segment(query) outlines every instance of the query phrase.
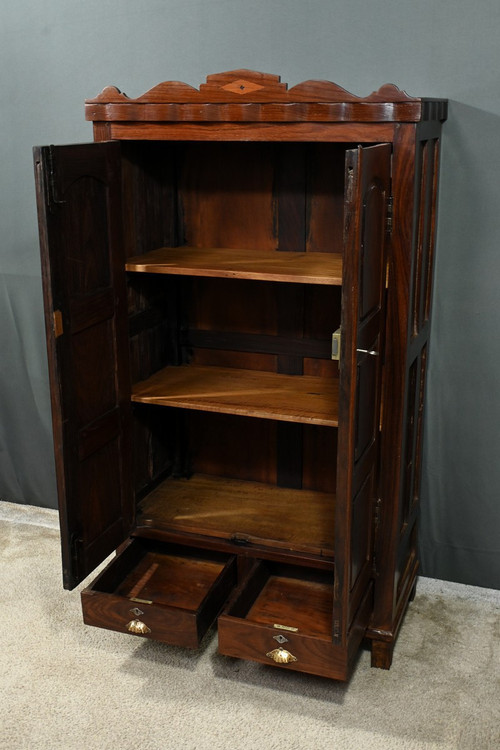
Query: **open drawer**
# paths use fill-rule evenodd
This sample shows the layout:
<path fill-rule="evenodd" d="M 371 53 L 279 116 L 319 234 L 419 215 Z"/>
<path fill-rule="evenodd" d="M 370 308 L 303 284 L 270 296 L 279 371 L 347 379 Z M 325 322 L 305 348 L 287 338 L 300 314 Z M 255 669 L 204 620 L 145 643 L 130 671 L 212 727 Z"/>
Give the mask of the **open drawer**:
<path fill-rule="evenodd" d="M 196 648 L 221 609 L 236 583 L 236 557 L 185 547 L 157 543 L 150 540 L 134 539 L 81 594 L 84 622 L 88 624 L 147 637 L 174 645 Z"/>
<path fill-rule="evenodd" d="M 257 661 L 266 664 L 345 680 L 348 675 L 346 651 L 333 643 L 333 573 L 258 561 L 232 601 L 218 619 L 219 651 L 225 655 Z"/>

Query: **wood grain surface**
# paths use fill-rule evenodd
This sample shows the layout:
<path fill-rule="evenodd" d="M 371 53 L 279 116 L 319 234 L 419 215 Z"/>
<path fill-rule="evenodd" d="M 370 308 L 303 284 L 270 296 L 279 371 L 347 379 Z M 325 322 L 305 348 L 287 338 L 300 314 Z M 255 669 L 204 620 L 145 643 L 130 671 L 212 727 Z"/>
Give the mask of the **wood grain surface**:
<path fill-rule="evenodd" d="M 233 414 L 291 422 L 325 425 L 334 427 L 338 425 L 338 388 L 336 380 L 312 376 L 295 376 L 276 373 L 220 367 L 183 366 L 165 368 L 148 379 L 135 385 L 132 392 L 132 401 L 204 411 Z"/>
<path fill-rule="evenodd" d="M 287 549 L 333 557 L 335 498 L 334 493 L 329 493 L 279 487 L 269 484 L 230 479 L 205 475 L 196 475 L 189 479 L 168 479 L 150 494 L 141 504 L 142 518 L 159 529 L 237 540 L 243 542 L 268 545 L 281 549 Z"/>
<path fill-rule="evenodd" d="M 125 269 L 129 271 L 178 275 L 263 280 L 313 284 L 342 285 L 342 256 L 336 253 L 262 252 L 237 249 L 185 247 L 161 248 L 128 260 Z"/>

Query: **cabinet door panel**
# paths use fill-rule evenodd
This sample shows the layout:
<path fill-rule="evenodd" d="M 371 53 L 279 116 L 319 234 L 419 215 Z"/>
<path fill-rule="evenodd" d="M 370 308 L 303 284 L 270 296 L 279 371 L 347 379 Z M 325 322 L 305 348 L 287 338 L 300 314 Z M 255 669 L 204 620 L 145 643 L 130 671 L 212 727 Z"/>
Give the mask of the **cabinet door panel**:
<path fill-rule="evenodd" d="M 130 387 L 127 354 L 125 274 L 121 232 L 121 204 L 120 147 L 116 142 L 86 145 L 38 148 L 34 151 L 40 234 L 56 467 L 60 510 L 64 585 L 71 589 L 127 537 L 133 520 L 133 502 L 131 494 L 129 449 Z"/>
<path fill-rule="evenodd" d="M 336 535 L 336 563 L 335 630 L 340 639 L 347 638 L 372 576 L 373 510 L 376 502 L 380 409 L 380 388 L 383 340 L 386 252 L 386 216 L 390 187 L 391 146 L 386 144 L 349 150 L 346 157 L 346 182 L 344 252 L 344 275 L 342 295 L 342 332 L 340 373 L 337 506 Z"/>

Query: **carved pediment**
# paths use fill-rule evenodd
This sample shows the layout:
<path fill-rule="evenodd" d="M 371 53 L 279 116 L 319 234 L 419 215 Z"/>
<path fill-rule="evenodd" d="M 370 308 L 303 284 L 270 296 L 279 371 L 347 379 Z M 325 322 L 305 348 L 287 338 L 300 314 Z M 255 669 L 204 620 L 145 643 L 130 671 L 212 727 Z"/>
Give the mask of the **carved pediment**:
<path fill-rule="evenodd" d="M 243 69 L 210 75 L 198 89 L 185 83 L 174 81 L 160 83 L 136 99 L 129 98 L 116 87 L 106 87 L 96 98 L 87 100 L 87 104 L 98 103 L 116 103 L 133 102 L 146 104 L 203 102 L 212 103 L 228 103 L 237 101 L 263 103 L 267 102 L 286 103 L 309 102 L 343 103 L 417 102 L 421 100 L 409 96 L 393 84 L 386 84 L 365 97 L 354 95 L 333 82 L 320 80 L 309 80 L 298 84 L 289 89 L 287 84 L 282 82 L 280 76 Z"/>

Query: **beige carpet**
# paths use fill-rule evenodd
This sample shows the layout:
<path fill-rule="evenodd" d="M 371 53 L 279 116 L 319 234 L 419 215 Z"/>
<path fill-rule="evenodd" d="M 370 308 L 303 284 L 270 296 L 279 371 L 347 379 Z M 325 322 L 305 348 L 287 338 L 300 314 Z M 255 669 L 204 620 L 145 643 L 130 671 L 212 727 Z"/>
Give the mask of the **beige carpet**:
<path fill-rule="evenodd" d="M 211 632 L 200 652 L 192 652 L 82 625 L 78 592 L 62 590 L 56 512 L 0 502 L 0 576 L 1 632 L 0 747 L 6 750 L 81 750 L 325 750 L 495 750 L 500 747 L 500 592 L 421 578 L 417 596 L 409 611 L 395 651 L 393 667 L 389 672 L 371 669 L 368 651 L 362 653 L 349 685 L 222 657 L 216 651 L 216 634 Z"/>

